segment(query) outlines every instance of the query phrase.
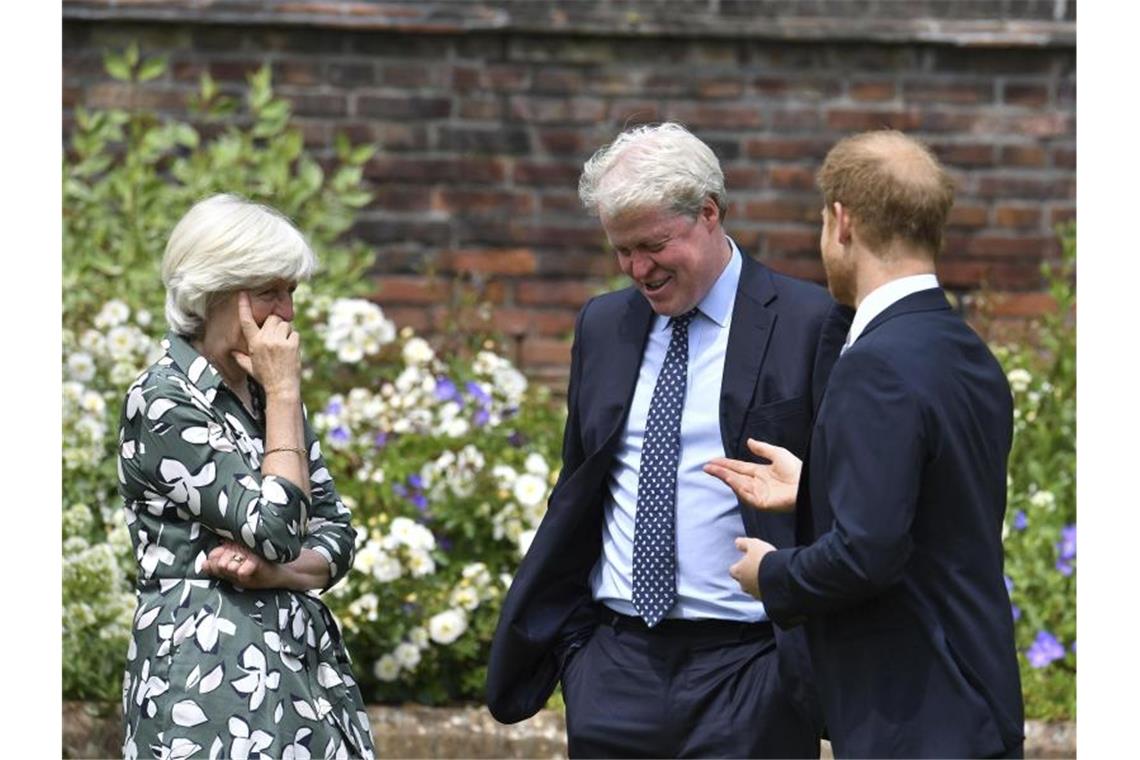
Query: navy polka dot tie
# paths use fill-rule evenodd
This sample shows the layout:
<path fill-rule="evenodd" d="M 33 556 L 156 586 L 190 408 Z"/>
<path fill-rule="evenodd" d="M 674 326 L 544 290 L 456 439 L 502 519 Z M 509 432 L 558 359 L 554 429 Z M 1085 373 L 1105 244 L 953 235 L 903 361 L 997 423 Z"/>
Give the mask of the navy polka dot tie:
<path fill-rule="evenodd" d="M 680 445 L 681 419 L 686 387 L 688 348 L 688 324 L 697 313 L 696 309 L 671 319 L 672 337 L 650 403 L 640 463 L 637 496 L 633 558 L 632 604 L 649 627 L 655 626 L 676 603 L 675 506 Z"/>

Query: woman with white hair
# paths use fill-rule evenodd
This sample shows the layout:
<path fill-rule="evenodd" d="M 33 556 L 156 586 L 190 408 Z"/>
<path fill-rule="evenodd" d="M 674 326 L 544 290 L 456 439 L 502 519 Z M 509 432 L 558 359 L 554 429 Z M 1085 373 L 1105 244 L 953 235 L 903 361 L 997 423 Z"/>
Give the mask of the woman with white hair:
<path fill-rule="evenodd" d="M 352 566 L 355 536 L 348 510 L 338 497 L 301 403 L 299 334 L 293 329 L 292 291 L 298 281 L 310 276 L 316 260 L 304 237 L 277 211 L 230 195 L 215 195 L 194 205 L 173 230 L 161 263 L 170 331 L 162 343 L 166 353 L 129 388 L 121 416 L 119 484 L 139 567 L 138 600 L 123 689 L 125 756 L 175 756 L 372 757 L 373 745 L 368 718 L 337 626 L 327 608 L 307 591 L 334 586 Z"/>

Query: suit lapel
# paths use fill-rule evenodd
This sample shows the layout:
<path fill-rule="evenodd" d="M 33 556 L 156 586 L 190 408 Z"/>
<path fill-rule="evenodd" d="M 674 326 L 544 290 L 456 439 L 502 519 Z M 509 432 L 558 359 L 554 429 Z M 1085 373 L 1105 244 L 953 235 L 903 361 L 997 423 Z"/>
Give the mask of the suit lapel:
<path fill-rule="evenodd" d="M 598 408 L 606 410 L 599 419 L 611 421 L 612 425 L 604 437 L 600 438 L 600 450 L 609 449 L 618 436 L 624 431 L 650 329 L 654 321 L 654 313 L 643 295 L 635 289 L 629 289 L 624 314 L 613 328 L 614 341 L 607 360 L 608 369 L 606 378 L 597 380 L 602 384 L 598 392 Z"/>
<path fill-rule="evenodd" d="M 776 291 L 767 270 L 742 253 L 742 267 L 733 311 L 725 357 L 720 403 L 720 425 L 723 445 L 727 456 L 734 456 L 736 443 L 740 437 L 746 414 L 752 400 L 775 322 L 774 313 L 765 306 L 776 298 Z"/>

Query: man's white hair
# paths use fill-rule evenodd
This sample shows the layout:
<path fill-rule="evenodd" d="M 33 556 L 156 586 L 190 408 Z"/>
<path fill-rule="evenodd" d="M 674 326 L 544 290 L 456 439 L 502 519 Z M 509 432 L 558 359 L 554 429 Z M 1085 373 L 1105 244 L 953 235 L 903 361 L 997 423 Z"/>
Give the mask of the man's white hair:
<path fill-rule="evenodd" d="M 213 300 L 224 293 L 257 287 L 278 279 L 295 282 L 309 277 L 316 265 L 315 256 L 305 238 L 285 216 L 273 209 L 230 194 L 218 194 L 199 201 L 182 217 L 171 233 L 162 261 L 161 274 L 166 290 L 165 315 L 170 328 L 180 335 L 191 336 L 199 335 Z"/>
<path fill-rule="evenodd" d="M 722 220 L 727 208 L 727 196 L 723 171 L 716 156 L 707 145 L 678 123 L 667 122 L 657 125 L 642 125 L 624 131 L 610 144 L 601 148 L 585 163 L 579 183 L 579 198 L 589 213 L 614 217 L 626 212 L 647 209 L 659 209 L 686 216 L 696 217 L 706 198 L 712 198 L 718 207 Z"/>

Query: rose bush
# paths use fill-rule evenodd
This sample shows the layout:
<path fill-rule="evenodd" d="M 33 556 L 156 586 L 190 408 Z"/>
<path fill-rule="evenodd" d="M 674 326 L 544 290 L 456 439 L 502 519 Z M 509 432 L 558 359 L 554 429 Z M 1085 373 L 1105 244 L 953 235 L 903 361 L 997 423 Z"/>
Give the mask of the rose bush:
<path fill-rule="evenodd" d="M 251 76 L 243 108 L 204 77 L 194 106 L 199 125 L 159 119 L 143 111 L 79 111 L 64 165 L 63 504 L 63 685 L 65 698 L 117 699 L 135 603 L 132 588 L 135 564 L 116 486 L 118 417 L 126 387 L 155 357 L 165 328 L 158 265 L 169 231 L 194 201 L 213 192 L 234 191 L 282 210 L 308 235 L 321 264 L 315 279 L 296 290 L 297 326 L 304 338 L 304 397 L 341 496 L 352 509 L 359 536 L 354 573 L 324 597 L 340 620 L 363 692 L 369 700 L 453 701 L 480 697 L 489 642 L 503 592 L 542 513 L 555 476 L 561 422 L 544 389 L 533 387 L 487 337 L 451 337 L 434 347 L 408 328 L 398 329 L 366 295 L 373 256 L 361 243 L 342 240 L 357 210 L 372 199 L 362 188 L 362 166 L 373 151 L 338 139 L 336 167 L 325 169 L 305 150 L 300 131 L 289 126 L 289 105 L 272 94 L 268 69 Z M 162 61 L 144 60 L 132 49 L 107 56 L 109 74 L 136 84 L 162 74 Z"/>
<path fill-rule="evenodd" d="M 1027 716 L 1042 719 L 1075 719 L 1076 704 L 1076 474 L 1075 451 L 1076 417 L 1075 231 L 1072 225 L 1061 231 L 1063 255 L 1058 265 L 1043 267 L 1057 309 L 1033 325 L 1034 340 L 994 347 L 1006 371 L 1015 400 L 1013 449 L 1010 456 L 1006 519 L 1003 533 L 1006 558 L 1006 584 L 1010 594 Z"/>

